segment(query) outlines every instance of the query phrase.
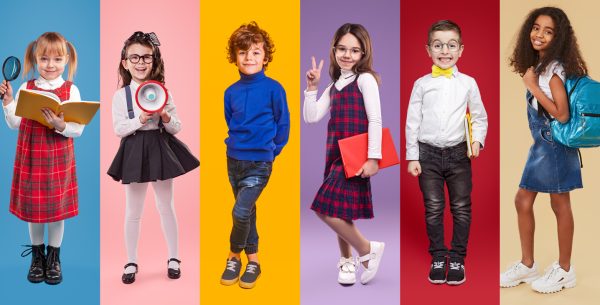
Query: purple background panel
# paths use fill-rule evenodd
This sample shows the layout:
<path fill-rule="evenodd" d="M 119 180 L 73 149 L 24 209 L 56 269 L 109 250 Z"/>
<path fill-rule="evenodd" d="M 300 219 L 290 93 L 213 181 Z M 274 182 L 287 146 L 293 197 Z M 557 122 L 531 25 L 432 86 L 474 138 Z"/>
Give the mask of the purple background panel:
<path fill-rule="evenodd" d="M 367 239 L 386 242 L 386 248 L 381 267 L 375 279 L 365 286 L 358 283 L 349 287 L 343 287 L 337 283 L 337 271 L 336 264 L 339 257 L 339 250 L 335 233 L 317 218 L 309 207 L 322 181 L 325 161 L 325 146 L 328 115 L 322 121 L 316 124 L 301 123 L 301 305 L 334 303 L 347 304 L 399 304 L 400 274 L 400 252 L 399 233 L 400 227 L 399 166 L 383 169 L 372 180 L 375 219 L 361 220 L 355 222 Z M 359 23 L 365 26 L 371 36 L 373 47 L 374 68 L 380 75 L 382 80 L 380 91 L 383 126 L 390 128 L 398 153 L 400 153 L 400 102 L 399 98 L 400 56 L 400 27 L 399 23 L 400 7 L 399 1 L 393 0 L 368 1 L 352 0 L 338 0 L 328 1 L 302 0 L 301 5 L 301 88 L 306 89 L 305 73 L 310 66 L 311 55 L 325 60 L 319 91 L 319 96 L 330 81 L 328 74 L 330 44 L 334 33 L 344 23 Z M 303 101 L 303 91 L 299 93 Z"/>

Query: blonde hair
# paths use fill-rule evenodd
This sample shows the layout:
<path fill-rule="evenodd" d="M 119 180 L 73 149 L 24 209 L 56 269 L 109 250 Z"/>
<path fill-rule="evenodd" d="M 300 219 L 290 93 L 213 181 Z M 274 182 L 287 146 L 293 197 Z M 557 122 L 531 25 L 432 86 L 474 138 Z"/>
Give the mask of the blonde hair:
<path fill-rule="evenodd" d="M 68 56 L 68 81 L 72 81 L 77 68 L 77 54 L 73 45 L 64 38 L 60 33 L 54 32 L 46 32 L 29 44 L 26 50 L 24 60 L 24 78 L 28 75 L 33 79 L 34 70 L 36 63 L 36 58 L 44 54 L 56 54 L 59 56 Z"/>

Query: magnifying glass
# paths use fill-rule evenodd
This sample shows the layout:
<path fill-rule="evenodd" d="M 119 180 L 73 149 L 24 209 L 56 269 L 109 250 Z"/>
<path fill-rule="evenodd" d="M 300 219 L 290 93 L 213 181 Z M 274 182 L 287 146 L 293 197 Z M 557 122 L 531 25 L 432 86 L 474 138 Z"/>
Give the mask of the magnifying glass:
<path fill-rule="evenodd" d="M 20 74 L 21 64 L 18 58 L 14 56 L 9 56 L 4 62 L 2 68 L 2 73 L 4 77 L 4 79 L 8 82 L 15 80 L 18 76 Z M 4 98 L 4 94 L 3 93 L 0 97 L 0 101 Z"/>

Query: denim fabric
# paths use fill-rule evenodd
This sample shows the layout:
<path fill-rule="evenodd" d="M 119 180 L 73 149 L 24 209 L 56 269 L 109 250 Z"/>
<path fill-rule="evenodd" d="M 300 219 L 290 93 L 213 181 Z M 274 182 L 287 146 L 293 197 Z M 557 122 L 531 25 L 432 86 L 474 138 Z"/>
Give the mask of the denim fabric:
<path fill-rule="evenodd" d="M 227 162 L 229 179 L 235 198 L 235 203 L 232 211 L 233 223 L 230 238 L 230 250 L 235 253 L 240 253 L 243 249 L 247 255 L 258 252 L 258 240 L 259 238 L 256 226 L 256 202 L 262 191 L 266 185 L 270 177 L 272 169 L 272 162 L 262 161 L 252 161 L 238 160 L 228 157 Z"/>
<path fill-rule="evenodd" d="M 419 161 L 421 165 L 422 172 L 419 178 L 419 183 L 423 196 L 425 208 L 425 215 L 427 232 L 430 242 L 429 251 L 432 257 L 447 256 L 458 258 L 462 258 L 466 256 L 471 219 L 471 196 L 472 184 L 471 161 L 467 156 L 466 142 L 451 147 L 439 148 L 419 142 Z M 444 182 L 447 186 L 449 195 L 450 209 L 453 216 L 453 234 L 450 251 L 445 245 L 444 238 L 444 215 L 445 201 Z"/>
<path fill-rule="evenodd" d="M 529 126 L 534 142 L 529 151 L 525 166 L 519 186 L 520 187 L 531 191 L 549 193 L 559 193 L 568 192 L 574 189 L 583 187 L 582 182 L 579 155 L 577 149 L 568 147 L 554 141 L 551 134 L 550 121 L 547 117 L 541 115 L 527 102 L 527 109 Z M 527 100 L 533 98 L 528 91 Z"/>

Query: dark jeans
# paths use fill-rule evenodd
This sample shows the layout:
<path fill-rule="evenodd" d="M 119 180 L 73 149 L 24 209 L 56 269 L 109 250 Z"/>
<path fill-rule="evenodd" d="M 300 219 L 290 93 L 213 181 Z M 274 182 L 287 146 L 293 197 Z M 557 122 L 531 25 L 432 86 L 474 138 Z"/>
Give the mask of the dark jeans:
<path fill-rule="evenodd" d="M 419 178 L 419 183 L 424 199 L 426 224 L 427 232 L 430 242 L 429 251 L 432 257 L 448 255 L 455 258 L 464 258 L 466 254 L 471 220 L 471 196 L 472 184 L 471 161 L 467 156 L 466 142 L 451 147 L 439 148 L 419 142 L 419 160 L 422 172 Z M 444 182 L 447 185 L 451 212 L 453 216 L 453 234 L 450 251 L 445 245 L 444 238 L 444 217 L 445 201 Z"/>
<path fill-rule="evenodd" d="M 230 237 L 230 252 L 239 253 L 244 250 L 246 254 L 252 254 L 258 252 L 258 235 L 256 225 L 256 201 L 269 180 L 272 169 L 272 162 L 238 160 L 228 157 L 227 162 L 229 179 L 235 198 L 235 202 L 232 213 L 233 221 L 233 225 Z"/>

